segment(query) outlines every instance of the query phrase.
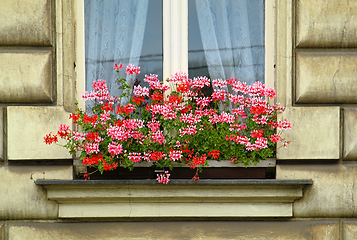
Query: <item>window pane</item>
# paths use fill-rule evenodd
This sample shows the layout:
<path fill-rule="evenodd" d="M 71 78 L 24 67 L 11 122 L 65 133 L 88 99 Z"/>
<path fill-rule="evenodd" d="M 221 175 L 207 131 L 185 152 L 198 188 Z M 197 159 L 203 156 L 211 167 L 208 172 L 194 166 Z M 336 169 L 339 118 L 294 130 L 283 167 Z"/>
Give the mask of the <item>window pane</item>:
<path fill-rule="evenodd" d="M 189 53 L 189 73 L 191 77 L 199 75 L 206 75 L 213 79 L 221 78 L 225 79 L 233 77 L 250 84 L 256 81 L 264 82 L 264 50 L 265 52 L 264 27 L 265 16 L 264 7 L 264 0 L 192 0 L 188 0 L 189 10 L 189 41 L 188 45 Z"/>
<path fill-rule="evenodd" d="M 118 78 L 117 74 L 113 69 L 114 63 L 120 63 L 127 67 L 128 63 L 141 66 L 141 74 L 136 78 L 141 81 L 146 74 L 153 73 L 157 74 L 162 78 L 162 64 L 163 60 L 162 45 L 162 0 L 85 0 L 85 41 L 86 75 L 86 90 L 90 92 L 94 80 L 101 79 L 106 80 L 111 94 L 116 96 L 120 96 L 122 91 L 114 81 Z M 119 72 L 121 77 L 126 77 L 125 68 Z"/>

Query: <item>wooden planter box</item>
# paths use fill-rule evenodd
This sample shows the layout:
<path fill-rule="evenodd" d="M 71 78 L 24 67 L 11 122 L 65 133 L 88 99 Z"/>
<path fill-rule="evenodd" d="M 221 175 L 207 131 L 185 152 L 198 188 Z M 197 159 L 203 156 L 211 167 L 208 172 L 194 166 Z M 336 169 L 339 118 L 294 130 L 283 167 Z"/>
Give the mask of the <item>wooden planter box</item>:
<path fill-rule="evenodd" d="M 256 166 L 253 166 L 246 168 L 240 165 L 231 164 L 227 161 L 212 161 L 212 167 L 203 168 L 203 172 L 199 173 L 199 178 L 202 179 L 275 179 L 275 160 L 264 160 Z M 135 167 L 133 171 L 120 167 L 113 171 L 104 172 L 101 175 L 98 171 L 90 175 L 90 179 L 95 180 L 114 179 L 118 180 L 123 179 L 156 179 L 158 173 L 163 172 L 163 170 L 156 170 L 152 167 L 150 167 L 150 163 L 142 163 Z M 196 170 L 185 166 L 179 165 L 170 171 L 170 179 L 190 179 L 196 174 Z M 90 173 L 95 171 L 95 168 L 89 168 L 86 170 Z"/>

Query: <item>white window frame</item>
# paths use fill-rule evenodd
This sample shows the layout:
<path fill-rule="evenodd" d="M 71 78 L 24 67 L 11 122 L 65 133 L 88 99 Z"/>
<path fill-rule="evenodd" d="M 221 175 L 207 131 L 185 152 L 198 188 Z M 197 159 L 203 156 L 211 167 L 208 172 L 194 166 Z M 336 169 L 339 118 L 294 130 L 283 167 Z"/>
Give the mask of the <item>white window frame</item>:
<path fill-rule="evenodd" d="M 188 72 L 188 0 L 163 0 L 163 79 L 166 79 L 179 70 Z M 80 97 L 85 90 L 85 47 L 84 10 L 84 0 L 75 0 L 75 5 L 76 39 L 75 43 L 76 55 L 77 93 L 77 98 L 79 103 L 79 107 L 85 109 L 85 104 Z M 269 87 L 275 87 L 274 81 L 275 77 L 275 20 L 275 0 L 266 0 L 265 3 L 265 84 Z"/>

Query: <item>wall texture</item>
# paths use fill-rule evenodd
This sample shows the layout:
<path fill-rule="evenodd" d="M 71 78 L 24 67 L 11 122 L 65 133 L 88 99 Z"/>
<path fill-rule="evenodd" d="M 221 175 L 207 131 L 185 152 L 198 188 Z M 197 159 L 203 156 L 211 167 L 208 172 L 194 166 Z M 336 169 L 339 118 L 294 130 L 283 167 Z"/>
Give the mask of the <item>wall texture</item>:
<path fill-rule="evenodd" d="M 37 179 L 73 179 L 73 169 L 70 156 L 61 148 L 45 146 L 43 136 L 51 131 L 56 133 L 59 123 L 71 124 L 67 116 L 75 107 L 76 94 L 75 43 L 75 0 L 8 0 L 0 4 L 0 110 L 0 143 L 0 239 L 115 239 L 119 236 L 128 239 L 324 239 L 357 239 L 356 167 L 357 153 L 357 122 L 356 71 L 357 55 L 355 49 L 357 45 L 357 1 L 298 0 L 276 1 L 275 84 L 278 94 L 278 100 L 287 110 L 279 116 L 291 120 L 293 129 L 284 135 L 292 142 L 287 149 L 280 148 L 277 153 L 276 179 L 313 179 L 313 185 L 305 189 L 304 197 L 294 203 L 294 218 L 272 219 L 215 219 L 211 221 L 155 221 L 143 222 L 141 218 L 133 222 L 74 222 L 69 219 L 58 219 L 58 204 L 47 199 L 46 191 L 33 183 Z"/>

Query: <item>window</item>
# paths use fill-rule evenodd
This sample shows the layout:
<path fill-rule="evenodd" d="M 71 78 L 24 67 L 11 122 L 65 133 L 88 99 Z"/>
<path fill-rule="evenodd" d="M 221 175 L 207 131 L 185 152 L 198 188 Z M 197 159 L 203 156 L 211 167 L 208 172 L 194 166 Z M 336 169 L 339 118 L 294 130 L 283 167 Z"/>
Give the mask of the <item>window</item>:
<path fill-rule="evenodd" d="M 160 79 L 165 79 L 178 70 L 188 71 L 191 77 L 201 75 L 205 75 L 213 79 L 234 77 L 249 83 L 256 81 L 264 81 L 269 87 L 273 87 L 274 69 L 274 8 L 273 1 L 255 0 L 257 1 L 241 0 L 130 0 L 85 0 L 77 1 L 78 7 L 82 9 L 85 14 L 77 16 L 77 44 L 86 44 L 86 53 L 77 46 L 77 63 L 82 60 L 83 64 L 77 64 L 78 73 L 82 72 L 83 77 L 79 76 L 81 87 L 77 88 L 79 96 L 84 90 L 84 74 L 87 79 L 87 90 L 90 89 L 92 81 L 99 78 L 111 81 L 116 79 L 116 74 L 113 70 L 114 63 L 133 64 L 141 66 L 141 75 L 137 78 L 142 80 L 145 74 L 153 73 L 158 74 Z M 108 84 L 111 92 L 117 95 L 118 88 L 116 84 Z M 123 70 L 120 76 L 124 76 Z"/>
<path fill-rule="evenodd" d="M 249 1 L 245 0 L 228 0 L 224 1 L 210 0 L 137 0 L 132 1 L 124 0 L 84 0 L 85 36 L 85 70 L 87 90 L 91 88 L 92 81 L 100 78 L 112 82 L 116 77 L 113 67 L 114 63 L 141 65 L 141 73 L 138 79 L 142 79 L 145 74 L 153 73 L 158 74 L 160 79 L 165 79 L 178 70 L 188 71 L 191 77 L 205 75 L 213 79 L 234 77 L 249 83 L 256 81 L 265 81 L 268 85 L 272 85 L 272 75 L 267 76 L 267 72 L 272 70 L 265 70 L 265 62 L 271 62 L 272 58 L 265 49 L 265 42 L 272 42 L 269 35 L 265 35 L 264 29 L 271 21 L 266 10 L 271 5 L 266 5 L 264 0 Z M 117 94 L 117 85 L 109 83 L 109 89 L 113 94 Z"/>

